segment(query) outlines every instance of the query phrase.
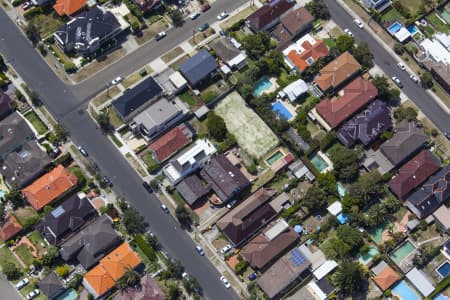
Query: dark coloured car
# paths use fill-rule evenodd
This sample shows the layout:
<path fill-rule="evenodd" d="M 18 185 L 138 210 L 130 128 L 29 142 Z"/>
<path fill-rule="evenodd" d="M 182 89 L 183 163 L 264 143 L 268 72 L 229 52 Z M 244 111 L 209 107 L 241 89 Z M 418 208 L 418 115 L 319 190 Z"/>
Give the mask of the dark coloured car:
<path fill-rule="evenodd" d="M 142 183 L 143 187 L 148 191 L 146 192 L 153 193 L 153 190 L 148 182 L 145 181 Z"/>
<path fill-rule="evenodd" d="M 257 277 L 257 273 L 255 272 L 253 273 L 251 273 L 248 277 L 250 281 L 252 281 L 256 279 Z"/>
<path fill-rule="evenodd" d="M 205 4 L 201 6 L 201 12 L 205 12 L 211 8 L 212 7 L 208 4 Z"/>
<path fill-rule="evenodd" d="M 209 24 L 207 23 L 205 23 L 201 25 L 198 29 L 199 32 L 202 32 L 209 28 Z"/>
<path fill-rule="evenodd" d="M 78 146 L 78 149 L 83 156 L 88 157 L 88 153 L 87 152 L 82 146 Z"/>
<path fill-rule="evenodd" d="M 112 183 L 107 176 L 103 176 L 102 180 L 104 184 L 111 187 L 112 185 Z"/>

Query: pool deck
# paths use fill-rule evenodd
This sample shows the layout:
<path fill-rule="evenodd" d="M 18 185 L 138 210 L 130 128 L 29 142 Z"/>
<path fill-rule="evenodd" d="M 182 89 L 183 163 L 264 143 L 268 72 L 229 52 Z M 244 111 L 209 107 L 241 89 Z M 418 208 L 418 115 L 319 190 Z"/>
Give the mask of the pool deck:
<path fill-rule="evenodd" d="M 290 121 L 294 120 L 297 114 L 295 106 L 293 106 L 290 102 L 283 99 L 278 99 L 273 103 L 278 102 L 280 102 L 289 112 L 292 116 L 288 121 Z"/>
<path fill-rule="evenodd" d="M 321 151 L 320 150 L 315 154 L 318 155 L 327 163 L 328 167 L 327 167 L 319 173 L 326 173 L 333 170 L 333 165 L 332 161 L 328 158 L 328 156 Z"/>
<path fill-rule="evenodd" d="M 404 244 L 409 242 L 409 243 L 413 245 L 414 249 L 413 251 L 412 251 L 408 254 L 398 263 L 396 262 L 391 258 L 396 265 L 405 273 L 409 272 L 414 266 L 413 263 L 414 254 L 417 253 L 417 246 L 415 242 L 408 238 L 397 247 L 389 254 L 389 257 L 396 251 L 400 248 L 403 247 Z"/>

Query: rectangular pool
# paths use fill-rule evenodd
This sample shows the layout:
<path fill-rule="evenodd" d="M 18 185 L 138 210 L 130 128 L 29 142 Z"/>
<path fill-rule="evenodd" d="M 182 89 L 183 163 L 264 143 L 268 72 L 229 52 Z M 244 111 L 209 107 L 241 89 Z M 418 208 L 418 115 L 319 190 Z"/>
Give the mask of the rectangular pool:
<path fill-rule="evenodd" d="M 293 117 L 291 113 L 289 111 L 280 101 L 276 101 L 273 105 L 272 103 L 272 111 L 273 111 L 281 118 L 286 119 L 284 120 L 289 120 Z"/>
<path fill-rule="evenodd" d="M 409 241 L 407 241 L 404 243 L 396 250 L 390 255 L 391 259 L 398 265 L 400 265 L 403 260 L 404 259 L 414 251 L 415 249 L 414 245 Z"/>
<path fill-rule="evenodd" d="M 402 25 L 398 22 L 396 22 L 394 23 L 388 27 L 388 31 L 393 35 L 398 32 L 401 29 Z"/>
<path fill-rule="evenodd" d="M 254 94 L 256 97 L 260 96 L 263 92 L 271 88 L 272 84 L 269 79 L 265 77 L 256 82 L 254 89 Z"/>
<path fill-rule="evenodd" d="M 329 166 L 325 160 L 324 160 L 319 152 L 317 152 L 310 158 L 311 162 L 321 173 L 329 167 Z"/>
<path fill-rule="evenodd" d="M 420 298 L 417 293 L 407 284 L 405 280 L 402 280 L 392 288 L 392 294 L 398 297 L 402 300 L 421 300 L 421 296 Z"/>
<path fill-rule="evenodd" d="M 282 152 L 278 150 L 279 151 L 277 151 L 266 160 L 267 164 L 270 166 L 271 166 L 278 160 L 283 157 L 283 153 Z"/>
<path fill-rule="evenodd" d="M 450 263 L 447 261 L 444 262 L 444 263 L 439 266 L 436 270 L 441 277 L 442 275 L 442 278 L 446 277 L 449 273 L 450 275 Z"/>
<path fill-rule="evenodd" d="M 76 291 L 72 289 L 68 289 L 70 290 L 67 290 L 56 299 L 59 300 L 76 300 L 78 299 L 78 295 Z"/>

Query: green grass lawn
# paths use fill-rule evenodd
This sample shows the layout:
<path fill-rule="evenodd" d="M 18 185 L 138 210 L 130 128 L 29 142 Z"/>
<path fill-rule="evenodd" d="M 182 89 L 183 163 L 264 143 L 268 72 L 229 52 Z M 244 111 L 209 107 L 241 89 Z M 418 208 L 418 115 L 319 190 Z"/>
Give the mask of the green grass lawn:
<path fill-rule="evenodd" d="M 38 250 L 39 251 L 41 252 L 45 250 L 45 247 L 42 247 L 41 244 L 45 245 L 45 241 L 44 240 L 40 235 L 38 231 L 33 231 L 28 235 L 28 239 L 33 243 Z"/>
<path fill-rule="evenodd" d="M 382 23 L 387 22 L 387 23 L 397 21 L 398 21 L 405 24 L 406 20 L 394 7 L 391 7 L 390 9 L 383 14 L 381 18 L 382 22 Z"/>
<path fill-rule="evenodd" d="M 19 256 L 23 263 L 24 263 L 29 266 L 30 265 L 33 263 L 34 257 L 33 257 L 28 249 L 27 245 L 23 244 L 21 244 L 14 250 L 18 256 Z"/>
<path fill-rule="evenodd" d="M 19 262 L 14 256 L 12 252 L 6 247 L 2 247 L 4 248 L 0 248 L 0 265 L 2 265 L 8 262 L 14 263 L 18 268 L 22 269 L 22 265 Z"/>
<path fill-rule="evenodd" d="M 141 158 L 146 165 L 149 171 L 149 172 L 153 172 L 157 169 L 159 168 L 160 164 L 154 159 L 152 154 L 151 151 L 145 151 L 145 152 L 142 156 L 141 154 Z"/>
<path fill-rule="evenodd" d="M 450 30 L 450 26 L 449 25 L 444 23 L 437 15 L 436 13 L 432 13 L 426 17 L 427 21 L 431 23 L 435 30 L 440 32 L 447 33 L 448 30 Z"/>
<path fill-rule="evenodd" d="M 326 44 L 328 48 L 332 48 L 335 47 L 336 43 L 334 39 L 330 38 L 327 38 L 323 39 L 323 40 L 325 44 Z"/>
<path fill-rule="evenodd" d="M 40 34 L 42 38 L 46 38 L 52 34 L 60 27 L 64 24 L 64 23 L 60 17 L 53 16 L 52 14 L 40 14 L 35 16 L 30 20 L 30 24 L 32 24 L 36 25 Z"/>
<path fill-rule="evenodd" d="M 112 125 L 115 130 L 124 124 L 122 120 L 115 110 L 111 107 L 110 106 L 107 110 L 111 125 Z"/>
<path fill-rule="evenodd" d="M 179 97 L 180 99 L 191 107 L 195 105 L 196 104 L 196 100 L 188 91 L 179 95 Z"/>
<path fill-rule="evenodd" d="M 32 208 L 28 206 L 29 207 L 23 207 L 19 208 L 14 211 L 14 215 L 22 226 L 25 227 L 31 223 L 32 223 L 37 220 L 39 220 L 39 216 Z"/>
<path fill-rule="evenodd" d="M 421 6 L 424 2 L 424 0 L 397 0 L 410 10 L 412 14 L 413 14 L 418 11 L 419 11 Z"/>
<path fill-rule="evenodd" d="M 24 116 L 32 125 L 35 129 L 40 136 L 48 131 L 48 128 L 37 115 L 34 111 L 27 112 Z"/>

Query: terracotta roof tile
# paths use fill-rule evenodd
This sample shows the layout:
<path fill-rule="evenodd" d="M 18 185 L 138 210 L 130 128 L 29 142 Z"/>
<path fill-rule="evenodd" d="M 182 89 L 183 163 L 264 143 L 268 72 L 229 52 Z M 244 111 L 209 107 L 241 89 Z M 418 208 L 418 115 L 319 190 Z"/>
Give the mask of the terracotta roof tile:
<path fill-rule="evenodd" d="M 312 45 L 307 41 L 301 45 L 305 50 L 299 54 L 295 49 L 290 51 L 287 56 L 290 61 L 295 65 L 300 72 L 306 71 L 306 68 L 315 63 L 319 59 L 328 55 L 328 49 L 325 43 L 321 40 L 316 39 L 316 43 Z"/>
<path fill-rule="evenodd" d="M 15 217 L 12 215 L 8 215 L 2 223 L 0 223 L 1 228 L 0 229 L 0 238 L 4 241 L 6 241 L 10 239 L 15 236 L 15 235 L 21 231 L 22 227 Z"/>
<path fill-rule="evenodd" d="M 379 273 L 374 279 L 374 280 L 379 287 L 384 291 L 388 289 L 390 287 L 396 282 L 400 279 L 400 277 L 391 267 L 387 266 L 384 270 Z"/>
<path fill-rule="evenodd" d="M 75 13 L 82 9 L 82 8 L 86 6 L 87 0 L 56 0 L 56 2 L 53 7 L 58 14 L 58 15 L 63 16 L 65 15 L 70 16 Z"/>
<path fill-rule="evenodd" d="M 95 292 L 98 296 L 105 294 L 108 291 L 115 285 L 115 281 L 114 280 L 111 276 L 101 265 L 97 265 L 96 267 L 92 269 L 87 273 L 85 274 L 84 279 Z"/>
<path fill-rule="evenodd" d="M 149 148 L 153 153 L 155 157 L 159 162 L 163 162 L 176 152 L 188 144 L 191 140 L 191 135 L 189 129 L 184 125 L 176 127 L 171 130 L 159 138 L 151 144 L 150 144 Z"/>

